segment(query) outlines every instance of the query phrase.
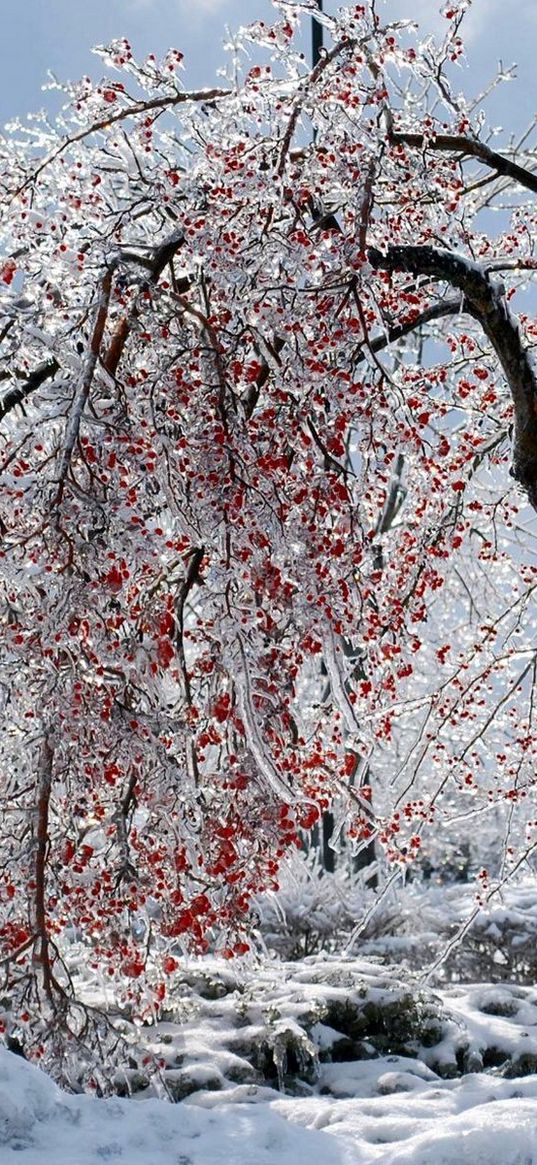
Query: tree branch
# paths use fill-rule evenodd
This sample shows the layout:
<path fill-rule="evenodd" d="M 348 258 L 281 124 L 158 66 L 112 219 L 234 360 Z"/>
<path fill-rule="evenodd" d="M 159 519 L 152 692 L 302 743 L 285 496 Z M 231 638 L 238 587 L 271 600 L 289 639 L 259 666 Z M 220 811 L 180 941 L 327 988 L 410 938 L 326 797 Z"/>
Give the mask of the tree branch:
<path fill-rule="evenodd" d="M 514 409 L 514 426 L 511 475 L 524 487 L 531 505 L 537 510 L 537 378 L 528 352 L 522 342 L 517 322 L 511 315 L 504 297 L 480 268 L 470 260 L 461 255 L 427 246 L 396 246 L 388 248 L 386 255 L 372 248 L 367 255 L 373 269 L 391 272 L 402 271 L 441 280 L 460 290 L 463 297 L 461 309 L 474 317 L 480 324 L 498 357 L 511 392 Z"/>
<path fill-rule="evenodd" d="M 47 853 L 49 841 L 49 809 L 52 779 L 53 751 L 46 737 L 43 742 L 39 770 L 37 810 L 35 873 L 35 919 L 38 943 L 36 958 L 42 970 L 44 987 L 47 997 L 52 1000 L 53 977 L 51 964 L 46 911 L 46 875 Z"/>
<path fill-rule="evenodd" d="M 135 101 L 130 105 L 125 105 L 115 112 L 106 114 L 78 132 L 61 140 L 59 145 L 35 168 L 15 191 L 12 200 L 18 197 L 37 179 L 44 169 L 61 155 L 72 145 L 115 124 L 140 114 L 167 109 L 189 102 L 202 104 L 211 102 L 219 98 L 224 98 L 233 95 L 232 89 L 211 88 L 187 92 L 179 91 L 166 96 L 158 96 L 150 99 Z"/>
<path fill-rule="evenodd" d="M 112 269 L 107 269 L 104 274 L 99 289 L 95 312 L 95 320 L 85 365 L 80 384 L 76 390 L 67 422 L 64 447 L 62 453 L 58 478 L 57 491 L 54 501 L 55 506 L 61 505 L 67 476 L 75 443 L 78 437 L 82 415 L 89 396 L 99 356 L 107 319 L 112 285 Z"/>
<path fill-rule="evenodd" d="M 39 388 L 44 381 L 54 376 L 61 366 L 54 358 L 38 366 L 22 384 L 13 386 L 0 401 L 0 423 L 13 408 L 18 405 L 22 405 L 29 395 Z"/>
<path fill-rule="evenodd" d="M 389 135 L 390 144 L 395 145 L 399 144 L 406 145 L 416 148 L 444 152 L 454 152 L 474 157 L 495 171 L 500 175 L 509 177 L 532 192 L 537 193 L 537 175 L 500 154 L 476 139 L 468 138 L 463 135 L 447 134 L 439 134 L 429 138 L 422 134 L 391 131 Z"/>
<path fill-rule="evenodd" d="M 175 255 L 186 240 L 183 231 L 177 231 L 157 246 L 151 256 L 142 256 L 134 252 L 121 252 L 121 259 L 137 263 L 147 268 L 150 274 L 150 281 L 152 285 L 156 285 L 165 267 L 172 264 Z M 138 307 L 135 302 L 128 314 L 121 316 L 116 325 L 103 360 L 103 366 L 110 376 L 115 376 L 127 341 L 133 324 L 139 315 Z M 190 276 L 186 276 L 175 285 L 174 290 L 182 293 L 188 290 L 193 280 Z"/>
<path fill-rule="evenodd" d="M 182 677 L 183 694 L 190 712 L 192 705 L 192 691 L 189 672 L 186 659 L 184 643 L 184 627 L 185 607 L 190 593 L 193 587 L 202 581 L 199 574 L 205 551 L 205 546 L 200 546 L 193 549 L 189 556 L 184 579 L 177 597 L 175 609 L 176 622 L 175 645 Z M 195 742 L 193 732 L 189 731 L 185 741 L 188 766 L 195 785 L 199 786 L 200 778 Z"/>
<path fill-rule="evenodd" d="M 369 349 L 373 352 L 380 351 L 410 334 L 421 326 L 437 319 L 460 314 L 461 310 L 461 300 L 458 296 L 456 299 L 451 298 L 432 304 L 421 312 L 413 312 L 407 320 L 391 326 L 385 334 L 373 337 L 369 342 Z M 366 359 L 364 350 L 358 360 Z"/>

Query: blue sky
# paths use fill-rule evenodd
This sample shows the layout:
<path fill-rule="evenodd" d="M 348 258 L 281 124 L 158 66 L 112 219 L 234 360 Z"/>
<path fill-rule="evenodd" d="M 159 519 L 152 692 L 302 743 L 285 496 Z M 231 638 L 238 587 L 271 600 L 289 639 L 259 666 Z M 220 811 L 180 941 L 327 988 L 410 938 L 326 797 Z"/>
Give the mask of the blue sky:
<path fill-rule="evenodd" d="M 76 78 L 85 73 L 100 75 L 100 62 L 89 53 L 92 45 L 125 34 L 131 41 L 137 56 L 152 51 L 160 53 L 172 45 L 186 54 L 188 84 L 211 84 L 222 58 L 221 46 L 227 23 L 232 27 L 256 18 L 270 19 L 273 10 L 270 0 L 78 0 L 1 0 L 3 20 L 0 47 L 0 125 L 17 114 L 23 115 L 42 106 L 47 100 L 40 91 L 49 67 L 61 78 Z M 502 87 L 502 93 L 491 108 L 493 120 L 517 130 L 525 127 L 537 109 L 537 87 L 535 61 L 537 50 L 537 0 L 474 0 L 467 19 L 470 77 L 461 79 L 461 87 L 477 90 L 494 71 L 500 57 L 506 66 L 518 61 L 518 82 Z M 424 32 L 443 22 L 437 15 L 439 4 L 432 0 L 377 0 L 379 9 L 390 15 L 420 19 Z M 325 0 L 325 9 L 333 12 L 338 0 Z"/>

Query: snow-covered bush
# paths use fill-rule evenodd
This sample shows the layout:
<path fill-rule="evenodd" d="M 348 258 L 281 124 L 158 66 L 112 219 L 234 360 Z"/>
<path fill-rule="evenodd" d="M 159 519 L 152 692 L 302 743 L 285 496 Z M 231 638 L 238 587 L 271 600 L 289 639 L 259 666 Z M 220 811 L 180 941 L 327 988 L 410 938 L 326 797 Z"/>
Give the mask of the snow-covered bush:
<path fill-rule="evenodd" d="M 279 873 L 279 888 L 261 895 L 256 900 L 261 935 L 268 948 L 284 959 L 298 959 L 323 951 L 333 952 L 342 948 L 359 918 L 374 901 L 374 894 L 351 878 L 346 867 L 340 864 L 334 873 L 325 873 L 321 859 L 315 850 L 306 855 L 297 855 L 285 863 Z"/>
<path fill-rule="evenodd" d="M 415 973 L 383 965 L 380 960 L 322 955 L 287 964 L 278 960 L 265 964 L 235 965 L 209 958 L 187 964 L 177 977 L 167 1012 L 143 1029 L 141 1034 L 148 1061 L 159 1066 L 158 1072 L 144 1074 L 127 1068 L 112 1082 L 115 1092 L 141 1091 L 148 1095 L 156 1090 L 176 1101 L 206 1090 L 224 1094 L 234 1087 L 271 1089 L 310 1096 L 319 1091 L 336 1094 L 342 1087 L 342 1078 L 357 1072 L 358 1066 L 392 1056 L 401 1069 L 419 1073 L 430 1069 L 443 1078 L 486 1067 L 501 1070 L 503 1075 L 515 1076 L 537 1067 L 537 1040 L 527 1029 L 537 1021 L 537 996 L 534 989 L 507 985 L 453 986 L 439 990 L 420 984 Z"/>
<path fill-rule="evenodd" d="M 321 951 L 336 952 L 348 948 L 360 954 L 422 970 L 438 962 L 437 979 L 444 981 L 515 981 L 530 983 L 537 981 L 537 881 L 530 877 L 514 885 L 507 885 L 487 902 L 477 903 L 473 887 L 464 882 L 439 883 L 428 880 L 395 884 L 389 892 L 379 895 L 342 864 L 333 874 L 324 872 L 316 854 L 290 859 L 280 871 L 280 889 L 261 895 L 257 901 L 260 933 L 267 947 L 285 959 L 297 959 Z"/>

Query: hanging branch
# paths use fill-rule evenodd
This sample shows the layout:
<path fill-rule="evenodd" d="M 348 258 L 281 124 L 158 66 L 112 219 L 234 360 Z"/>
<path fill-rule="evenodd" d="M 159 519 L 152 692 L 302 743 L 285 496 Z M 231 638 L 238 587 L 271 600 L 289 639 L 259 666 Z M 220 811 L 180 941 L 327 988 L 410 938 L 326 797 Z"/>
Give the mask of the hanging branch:
<path fill-rule="evenodd" d="M 49 842 L 49 810 L 52 780 L 53 751 L 48 738 L 43 741 L 39 770 L 37 806 L 35 877 L 35 923 L 37 946 L 35 957 L 41 968 L 45 993 L 51 1002 L 55 983 L 52 970 L 46 913 L 46 875 L 47 853 Z"/>
<path fill-rule="evenodd" d="M 523 487 L 533 508 L 537 510 L 537 380 L 528 351 L 523 345 L 517 323 L 510 312 L 502 292 L 478 266 L 464 256 L 426 246 L 410 246 L 390 246 L 385 254 L 376 249 L 368 251 L 369 262 L 374 269 L 395 272 L 402 271 L 444 281 L 462 292 L 461 308 L 479 322 L 498 357 L 510 389 L 514 408 L 514 425 L 511 474 Z"/>
<path fill-rule="evenodd" d="M 83 412 L 88 399 L 99 356 L 108 313 L 112 284 L 112 269 L 108 267 L 102 278 L 99 297 L 97 302 L 94 327 L 90 342 L 90 347 L 81 381 L 74 398 L 67 424 L 65 440 L 59 472 L 57 489 L 54 504 L 59 505 L 62 499 L 67 475 L 75 443 L 78 436 Z"/>

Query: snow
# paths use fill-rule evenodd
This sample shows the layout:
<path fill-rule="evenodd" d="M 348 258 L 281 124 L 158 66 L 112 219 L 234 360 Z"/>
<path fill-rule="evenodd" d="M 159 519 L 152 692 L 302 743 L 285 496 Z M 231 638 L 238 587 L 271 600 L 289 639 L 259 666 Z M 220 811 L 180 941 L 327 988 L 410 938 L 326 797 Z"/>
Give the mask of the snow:
<path fill-rule="evenodd" d="M 64 1094 L 39 1070 L 6 1050 L 0 1050 L 0 1162 L 7 1165 L 100 1165 L 104 1162 L 132 1165 L 244 1165 L 304 1165 L 314 1159 L 326 1165 L 476 1165 L 533 1165 L 537 1160 L 537 1077 L 530 1077 L 512 1082 L 478 1074 L 443 1082 L 417 1063 L 401 1071 L 399 1057 L 353 1065 L 330 1065 L 341 1073 L 353 1095 L 343 1099 L 320 1097 L 282 1097 L 271 1089 L 242 1085 L 222 1096 L 202 1092 L 176 1106 L 160 1100 L 106 1099 Z"/>
<path fill-rule="evenodd" d="M 145 1046 L 162 1057 L 162 1072 L 131 1084 L 133 1096 L 105 1098 L 63 1091 L 38 1068 L 0 1047 L 0 1165 L 193 1165 L 307 1165 L 314 1160 L 327 1165 L 537 1165 L 537 1074 L 518 1075 L 525 1054 L 536 1059 L 537 993 L 533 987 L 507 983 L 454 984 L 428 995 L 399 979 L 397 970 L 369 961 L 323 955 L 296 963 L 270 962 L 250 968 L 210 958 L 185 963 L 176 985 L 177 1017 L 153 1023 L 145 1031 Z M 354 1043 L 350 1037 L 360 1008 L 404 1002 L 409 988 L 420 1009 L 424 1046 L 407 1038 L 400 1025 L 389 1037 L 416 1048 L 402 1053 L 378 1052 L 388 1028 L 376 1020 Z M 334 1024 L 347 1025 L 347 1059 L 336 1059 L 344 1035 Z M 456 1055 L 479 1069 L 461 1074 Z M 285 1063 L 290 1047 L 299 1066 L 290 1071 Z M 483 1070 L 483 1059 L 493 1050 L 496 1066 Z M 267 1053 L 273 1060 L 273 1070 L 259 1067 Z"/>
<path fill-rule="evenodd" d="M 229 1104 L 207 1109 L 184 1104 L 173 1106 L 162 1101 L 100 1100 L 91 1097 L 65 1095 L 37 1069 L 33 1068 L 6 1051 L 0 1052 L 0 1159 L 3 1165 L 18 1161 L 28 1165 L 99 1165 L 103 1162 L 123 1162 L 127 1165 L 227 1165 L 241 1160 L 247 1144 L 250 1165 L 273 1165 L 275 1152 L 282 1161 L 300 1160 L 300 1153 L 314 1153 L 320 1135 L 287 1120 L 269 1105 L 262 1104 L 254 1110 L 248 1105 Z M 328 1165 L 336 1165 L 340 1160 L 336 1145 L 327 1140 L 325 1160 Z"/>

